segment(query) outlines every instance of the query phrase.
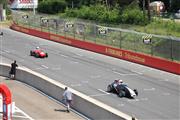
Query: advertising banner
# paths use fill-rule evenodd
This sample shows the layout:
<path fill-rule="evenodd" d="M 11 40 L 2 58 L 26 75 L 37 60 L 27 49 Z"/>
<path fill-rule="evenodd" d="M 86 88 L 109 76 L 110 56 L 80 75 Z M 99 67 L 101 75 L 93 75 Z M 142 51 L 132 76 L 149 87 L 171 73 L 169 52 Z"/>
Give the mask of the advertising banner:
<path fill-rule="evenodd" d="M 37 8 L 38 4 L 38 0 L 12 0 L 11 2 L 11 6 L 9 6 L 13 9 L 28 8 L 26 9 L 31 8 Z"/>

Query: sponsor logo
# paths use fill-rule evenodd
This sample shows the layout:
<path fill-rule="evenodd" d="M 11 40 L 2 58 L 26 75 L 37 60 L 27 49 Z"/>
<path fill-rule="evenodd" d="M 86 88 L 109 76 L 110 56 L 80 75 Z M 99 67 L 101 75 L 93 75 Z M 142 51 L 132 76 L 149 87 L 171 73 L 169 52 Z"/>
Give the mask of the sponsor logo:
<path fill-rule="evenodd" d="M 130 60 L 137 61 L 138 62 L 145 63 L 145 59 L 141 57 L 140 57 L 137 55 L 133 55 L 129 53 L 125 52 L 125 58 L 129 59 Z"/>
<path fill-rule="evenodd" d="M 11 0 L 10 4 L 11 2 L 10 8 L 28 8 L 26 9 L 33 8 L 37 8 L 38 4 L 38 0 Z"/>
<path fill-rule="evenodd" d="M 145 44 L 151 44 L 152 42 L 152 35 L 145 35 L 147 36 L 142 36 L 143 42 Z"/>
<path fill-rule="evenodd" d="M 123 52 L 121 51 L 115 50 L 110 48 L 106 48 L 106 53 L 111 54 L 109 55 L 114 55 L 120 57 L 124 56 L 123 55 Z"/>
<path fill-rule="evenodd" d="M 15 30 L 19 30 L 18 31 L 20 30 L 20 27 L 14 26 L 13 26 Z"/>
<path fill-rule="evenodd" d="M 29 30 L 24 28 L 21 28 L 21 31 L 25 33 L 29 33 Z"/>
<path fill-rule="evenodd" d="M 119 57 L 123 57 L 129 60 L 135 61 L 138 62 L 145 63 L 145 58 L 141 57 L 137 55 L 134 55 L 130 53 L 121 51 L 122 50 L 117 50 L 110 48 L 106 48 L 105 52 L 108 54 Z"/>
<path fill-rule="evenodd" d="M 102 35 L 103 35 L 107 34 L 108 30 L 106 27 L 102 27 L 98 28 L 98 33 Z"/>
<path fill-rule="evenodd" d="M 19 0 L 19 3 L 22 4 L 26 4 L 33 3 L 33 0 Z"/>

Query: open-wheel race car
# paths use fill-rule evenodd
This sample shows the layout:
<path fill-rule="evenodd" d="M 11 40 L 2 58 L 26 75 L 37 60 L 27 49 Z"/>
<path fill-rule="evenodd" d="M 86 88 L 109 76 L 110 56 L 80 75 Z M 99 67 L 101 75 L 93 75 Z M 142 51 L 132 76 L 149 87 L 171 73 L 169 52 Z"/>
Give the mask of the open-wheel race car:
<path fill-rule="evenodd" d="M 31 50 L 30 52 L 30 56 L 33 56 L 39 58 L 43 58 L 48 57 L 48 53 L 47 53 L 40 49 L 36 48 L 35 50 Z"/>
<path fill-rule="evenodd" d="M 127 85 L 122 82 L 122 80 L 114 80 L 114 82 L 108 85 L 107 88 L 107 92 L 109 92 L 116 93 L 120 98 L 125 97 L 134 99 L 137 95 L 138 97 L 138 93 L 137 89 L 132 90 L 132 89 L 127 86 Z"/>

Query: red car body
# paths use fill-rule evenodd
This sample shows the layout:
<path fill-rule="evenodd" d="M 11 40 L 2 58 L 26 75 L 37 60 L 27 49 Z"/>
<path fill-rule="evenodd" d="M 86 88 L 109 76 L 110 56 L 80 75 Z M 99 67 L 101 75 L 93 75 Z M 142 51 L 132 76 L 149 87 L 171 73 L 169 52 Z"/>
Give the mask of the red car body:
<path fill-rule="evenodd" d="M 48 57 L 48 53 L 45 53 L 44 51 L 37 49 L 39 50 L 34 50 L 30 51 L 30 55 L 33 56 L 34 56 L 38 58 L 43 58 Z"/>

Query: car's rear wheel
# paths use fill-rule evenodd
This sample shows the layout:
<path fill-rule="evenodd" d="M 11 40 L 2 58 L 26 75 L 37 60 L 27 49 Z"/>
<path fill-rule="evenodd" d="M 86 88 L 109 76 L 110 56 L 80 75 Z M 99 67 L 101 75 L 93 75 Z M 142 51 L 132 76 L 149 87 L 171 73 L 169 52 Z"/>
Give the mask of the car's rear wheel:
<path fill-rule="evenodd" d="M 119 95 L 120 98 L 125 97 L 125 91 L 120 91 L 118 95 Z"/>
<path fill-rule="evenodd" d="M 111 85 L 108 85 L 107 88 L 107 92 L 112 92 L 112 88 L 113 89 Z"/>
<path fill-rule="evenodd" d="M 33 56 L 33 51 L 30 51 L 30 56 Z"/>

